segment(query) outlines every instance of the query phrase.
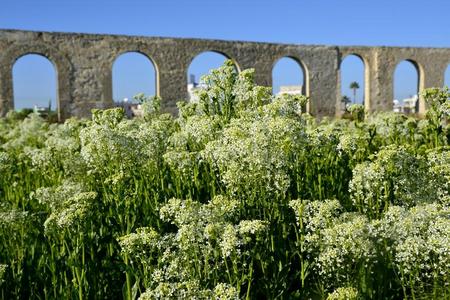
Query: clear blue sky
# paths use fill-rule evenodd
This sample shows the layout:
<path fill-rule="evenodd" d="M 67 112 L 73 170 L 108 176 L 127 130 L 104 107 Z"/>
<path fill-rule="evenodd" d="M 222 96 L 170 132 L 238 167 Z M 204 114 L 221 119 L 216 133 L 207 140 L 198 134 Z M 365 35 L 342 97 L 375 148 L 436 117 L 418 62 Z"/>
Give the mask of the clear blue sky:
<path fill-rule="evenodd" d="M 208 0 L 131 0 L 127 1 L 111 0 L 107 1 L 83 0 L 74 1 L 54 0 L 3 0 L 0 7 L 0 28 L 74 32 L 103 33 L 154 36 L 209 38 L 307 44 L 348 45 L 427 46 L 450 47 L 450 0 L 380 0 L 374 1 L 338 0 L 224 0 L 220 1 Z M 35 97 L 47 103 L 52 93 L 42 94 L 42 86 L 52 86 L 48 81 L 54 80 L 51 67 L 46 69 L 46 64 L 31 57 L 18 62 L 14 69 L 16 96 Z M 114 98 L 128 97 L 137 90 L 153 93 L 154 77 L 138 58 L 130 56 L 117 61 L 114 73 Z M 279 85 L 301 83 L 301 76 L 296 65 L 282 62 L 274 71 L 275 91 Z M 395 72 L 398 79 L 396 98 L 403 98 L 415 93 L 415 74 L 408 75 L 408 66 Z M 352 92 L 347 88 L 349 81 L 358 81 L 362 87 L 361 65 L 357 60 L 349 59 L 343 71 L 343 93 L 353 97 Z M 190 71 L 198 76 L 217 64 L 220 59 L 207 57 L 194 62 Z M 362 88 L 357 93 L 357 101 L 361 102 Z M 450 70 L 447 74 L 447 84 L 449 84 Z M 127 63 L 132 70 L 125 71 Z"/>

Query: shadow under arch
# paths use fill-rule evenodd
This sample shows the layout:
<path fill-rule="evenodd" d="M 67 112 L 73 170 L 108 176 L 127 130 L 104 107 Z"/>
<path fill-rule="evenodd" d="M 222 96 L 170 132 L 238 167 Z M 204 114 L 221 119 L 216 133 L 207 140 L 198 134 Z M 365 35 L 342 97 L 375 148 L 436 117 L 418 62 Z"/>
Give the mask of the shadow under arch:
<path fill-rule="evenodd" d="M 112 82 L 114 65 L 117 61 L 118 59 L 124 55 L 132 54 L 136 54 L 140 55 L 146 59 L 148 60 L 153 68 L 155 79 L 154 85 L 155 89 L 155 96 L 160 96 L 159 71 L 158 66 L 155 61 L 150 54 L 144 51 L 140 50 L 122 50 L 117 53 L 113 56 L 111 61 L 109 63 L 108 68 L 110 76 L 111 92 L 111 99 L 113 99 L 113 89 Z"/>
<path fill-rule="evenodd" d="M 395 99 L 396 79 L 395 74 L 400 64 L 404 62 L 407 62 L 414 67 L 417 75 L 416 90 L 418 97 L 418 101 L 416 102 L 415 113 L 421 114 L 425 114 L 425 102 L 421 94 L 425 87 L 424 70 L 421 64 L 415 60 L 410 58 L 406 58 L 402 59 L 398 59 L 393 69 L 392 80 L 393 86 L 392 95 L 392 99 Z"/>
<path fill-rule="evenodd" d="M 344 55 L 340 58 L 338 72 L 338 91 L 339 95 L 338 100 L 339 102 L 340 100 L 342 85 L 342 66 L 345 60 L 350 57 L 353 56 L 357 58 L 362 62 L 364 70 L 363 85 L 364 83 L 364 95 L 363 99 L 364 107 L 366 111 L 370 111 L 371 104 L 370 93 L 370 65 L 367 59 L 362 55 L 356 52 L 349 52 Z M 340 103 L 337 104 L 340 105 Z"/>
<path fill-rule="evenodd" d="M 71 62 L 59 51 L 44 44 L 16 44 L 6 49 L 4 53 L 3 57 L 0 61 L 0 73 L 4 74 L 3 82 L 7 87 L 2 89 L 4 90 L 3 96 L 6 100 L 5 107 L 0 108 L 2 116 L 8 111 L 14 109 L 13 74 L 13 69 L 15 62 L 24 56 L 31 54 L 42 56 L 48 60 L 54 67 L 56 76 L 56 97 L 58 121 L 63 121 L 70 116 L 70 107 L 72 103 L 71 86 L 71 79 L 73 72 L 73 68 Z"/>

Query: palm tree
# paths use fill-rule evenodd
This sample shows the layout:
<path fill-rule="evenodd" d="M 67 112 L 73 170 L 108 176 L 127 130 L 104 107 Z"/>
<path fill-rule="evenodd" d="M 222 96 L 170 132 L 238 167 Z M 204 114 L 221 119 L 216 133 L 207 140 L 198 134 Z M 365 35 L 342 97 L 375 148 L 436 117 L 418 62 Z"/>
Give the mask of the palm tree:
<path fill-rule="evenodd" d="M 351 104 L 351 101 L 349 97 L 345 95 L 343 97 L 342 95 L 341 102 L 344 103 L 344 111 L 347 111 L 347 106 L 350 102 Z"/>
<path fill-rule="evenodd" d="M 353 99 L 356 104 L 356 90 L 360 88 L 359 84 L 357 83 L 359 82 L 353 81 L 355 82 L 351 82 L 350 85 L 350 89 L 354 90 L 353 91 L 354 97 L 354 99 Z"/>

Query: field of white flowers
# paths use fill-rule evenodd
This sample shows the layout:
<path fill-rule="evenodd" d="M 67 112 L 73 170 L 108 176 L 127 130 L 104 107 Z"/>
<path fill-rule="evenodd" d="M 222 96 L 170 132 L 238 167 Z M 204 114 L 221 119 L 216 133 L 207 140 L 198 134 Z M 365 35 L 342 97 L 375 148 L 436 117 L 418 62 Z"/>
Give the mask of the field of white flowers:
<path fill-rule="evenodd" d="M 199 94 L 199 104 L 179 103 L 179 118 L 160 113 L 158 98 L 146 99 L 144 118 L 127 120 L 121 109 L 94 110 L 92 120 L 69 119 L 63 124 L 50 124 L 34 114 L 20 121 L 14 113 L 0 120 L 0 299 L 389 299 L 450 299 L 450 94 L 448 89 L 428 89 L 423 94 L 429 108 L 425 118 L 420 119 L 392 113 L 382 113 L 365 118 L 363 108 L 356 105 L 350 109 L 350 118 L 318 121 L 302 111 L 308 98 L 301 96 L 272 96 L 270 88 L 254 86 L 252 69 L 237 74 L 229 62 L 203 79 L 207 85 Z"/>

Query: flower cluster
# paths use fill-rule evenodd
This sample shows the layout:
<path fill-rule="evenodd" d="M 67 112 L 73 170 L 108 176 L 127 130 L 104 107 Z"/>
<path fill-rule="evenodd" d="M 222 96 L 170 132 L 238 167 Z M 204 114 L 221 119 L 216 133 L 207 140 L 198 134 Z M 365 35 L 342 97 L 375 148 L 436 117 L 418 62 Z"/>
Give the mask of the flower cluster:
<path fill-rule="evenodd" d="M 168 234 L 161 236 L 151 228 L 142 228 L 133 233 L 119 239 L 122 251 L 140 262 L 147 269 L 142 271 L 151 273 L 147 292 L 140 297 L 158 298 L 171 297 L 191 297 L 192 292 L 202 299 L 212 296 L 221 299 L 235 299 L 237 295 L 237 289 L 224 283 L 226 279 L 223 275 L 232 272 L 237 274 L 248 271 L 245 266 L 250 255 L 243 252 L 249 252 L 256 244 L 262 240 L 267 228 L 268 223 L 258 220 L 242 220 L 238 222 L 238 202 L 223 196 L 217 196 L 206 204 L 191 200 L 172 199 L 160 208 L 160 216 L 162 220 L 171 223 L 177 227 L 176 234 Z M 217 286 L 213 289 L 200 289 L 199 283 L 210 277 L 216 277 Z M 150 253 L 162 253 L 153 262 Z M 192 273 L 191 269 L 201 270 L 201 273 Z M 231 271 L 227 265 L 233 266 Z"/>
<path fill-rule="evenodd" d="M 376 239 L 382 241 L 385 246 L 383 256 L 393 256 L 393 263 L 404 285 L 410 287 L 414 287 L 419 290 L 429 290 L 433 289 L 433 284 L 441 285 L 450 279 L 450 253 L 449 249 L 450 241 L 450 211 L 448 207 L 435 204 L 426 204 L 407 209 L 395 206 L 390 208 L 382 219 L 373 222 L 373 234 Z"/>
<path fill-rule="evenodd" d="M 340 287 L 342 288 L 338 288 L 327 296 L 327 300 L 358 300 L 362 298 L 359 295 L 358 290 L 352 287 Z"/>
<path fill-rule="evenodd" d="M 11 162 L 11 159 L 7 152 L 0 152 L 0 174 L 4 173 L 9 166 Z"/>
<path fill-rule="evenodd" d="M 91 125 L 81 130 L 80 134 L 81 146 L 81 155 L 91 171 L 95 173 L 104 174 L 110 174 L 120 170 L 126 170 L 128 174 L 134 170 L 136 165 L 144 165 L 159 166 L 162 160 L 162 156 L 167 146 L 165 143 L 173 131 L 174 124 L 172 120 L 165 115 L 152 119 L 150 123 L 146 122 L 134 122 L 123 119 L 123 111 L 117 110 L 112 114 L 108 114 L 104 113 L 94 118 Z"/>
<path fill-rule="evenodd" d="M 439 149 L 428 151 L 427 156 L 427 162 L 430 174 L 433 179 L 433 185 L 440 200 L 440 202 L 445 204 L 450 205 L 450 151 L 446 148 L 442 148 L 444 149 Z"/>
<path fill-rule="evenodd" d="M 390 206 L 380 219 L 369 221 L 365 216 L 358 213 L 344 213 L 339 205 L 338 201 L 315 201 L 311 202 L 296 200 L 289 203 L 297 215 L 297 224 L 305 233 L 306 253 L 314 259 L 314 267 L 323 281 L 326 289 L 332 289 L 343 285 L 354 284 L 362 269 L 370 277 L 374 271 L 379 261 L 389 261 L 400 278 L 402 285 L 412 293 L 420 293 L 425 294 L 437 286 L 443 287 L 449 279 L 450 261 L 449 247 L 450 243 L 450 211 L 448 207 L 436 203 L 419 205 L 411 208 L 396 206 Z M 437 293 L 445 293 L 445 289 Z"/>
<path fill-rule="evenodd" d="M 209 142 L 201 153 L 204 158 L 219 171 L 223 182 L 232 195 L 248 195 L 256 192 L 252 187 L 259 187 L 261 197 L 284 195 L 291 184 L 289 176 L 290 159 L 294 152 L 301 148 L 304 138 L 304 134 L 300 125 L 295 120 L 287 118 L 280 118 L 265 117 L 257 119 L 241 120 L 231 123 L 223 132 L 223 136 L 216 140 Z"/>
<path fill-rule="evenodd" d="M 86 220 L 93 214 L 93 210 L 95 206 L 94 202 L 97 198 L 97 192 L 86 192 L 82 185 L 65 181 L 61 186 L 50 188 L 44 188 L 37 190 L 35 196 L 39 202 L 45 205 L 50 209 L 51 213 L 45 222 L 44 227 L 47 234 L 54 234 L 58 235 L 59 230 L 65 230 L 68 232 L 76 232 L 85 227 L 86 225 Z"/>
<path fill-rule="evenodd" d="M 224 283 L 217 284 L 212 290 L 203 288 L 198 281 L 187 281 L 189 282 L 175 283 L 163 283 L 154 289 L 145 291 L 139 298 L 139 300 L 168 299 L 190 299 L 207 300 L 211 299 L 222 300 L 239 300 L 239 293 L 234 287 Z"/>
<path fill-rule="evenodd" d="M 358 273 L 361 268 L 369 269 L 376 254 L 375 248 L 369 234 L 369 222 L 366 217 L 357 213 L 342 213 L 342 208 L 337 200 L 316 201 L 308 202 L 300 200 L 295 200 L 290 202 L 290 206 L 294 209 L 297 219 L 297 224 L 304 230 L 305 234 L 306 250 L 309 255 L 315 257 L 314 262 L 314 267 L 317 271 L 319 276 L 326 282 L 327 288 L 338 287 L 342 285 L 351 283 Z"/>
<path fill-rule="evenodd" d="M 2 264 L 0 264 L 0 287 L 2 283 L 6 281 L 4 279 L 5 277 L 6 271 L 8 267 L 8 265 Z"/>
<path fill-rule="evenodd" d="M 439 194 L 437 191 L 437 182 L 431 175 L 426 164 L 426 160 L 422 157 L 413 154 L 410 150 L 403 146 L 387 146 L 377 153 L 372 162 L 364 162 L 356 166 L 353 171 L 353 177 L 349 185 L 350 193 L 353 203 L 359 211 L 364 213 L 371 217 L 377 217 L 392 204 L 409 207 L 426 202 L 431 203 L 439 200 Z"/>

